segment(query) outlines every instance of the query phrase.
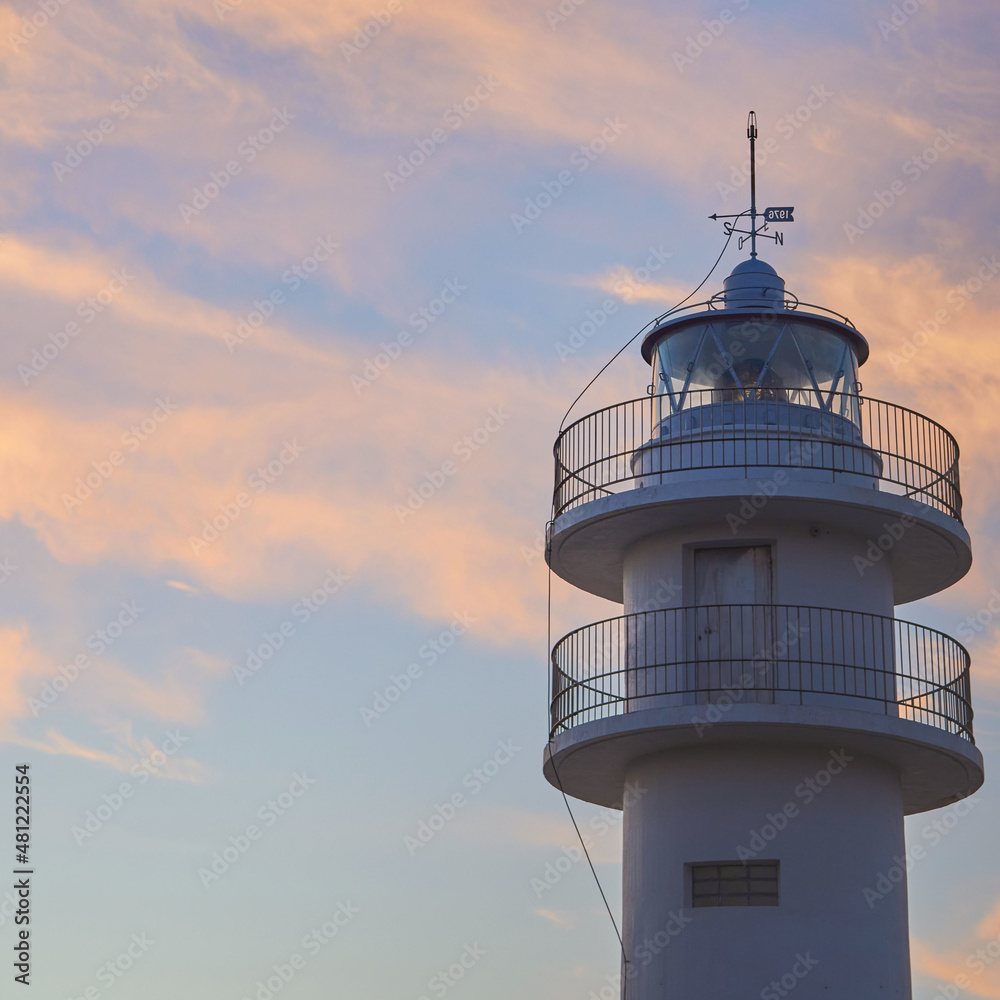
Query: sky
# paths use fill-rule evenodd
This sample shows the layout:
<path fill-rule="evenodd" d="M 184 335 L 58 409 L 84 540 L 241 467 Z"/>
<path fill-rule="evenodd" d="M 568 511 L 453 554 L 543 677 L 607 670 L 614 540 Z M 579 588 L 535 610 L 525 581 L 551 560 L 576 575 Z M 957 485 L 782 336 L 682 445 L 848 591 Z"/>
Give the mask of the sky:
<path fill-rule="evenodd" d="M 813 3 L 772 0 L 662 4 L 600 0 L 282 0 L 31 0 L 0 7 L 0 213 L 0 729 L 6 767 L 28 762 L 32 778 L 33 986 L 52 1000 L 262 998 L 277 974 L 282 998 L 586 998 L 617 971 L 617 942 L 590 874 L 579 863 L 538 889 L 575 839 L 560 797 L 540 776 L 546 721 L 546 574 L 540 537 L 551 503 L 552 443 L 566 407 L 620 345 L 700 283 L 722 247 L 721 227 L 706 216 L 747 207 L 745 117 L 758 113 L 760 201 L 796 207 L 783 244 L 765 251 L 795 294 L 848 315 L 872 344 L 863 391 L 932 416 L 958 437 L 974 567 L 959 584 L 898 614 L 962 636 L 972 655 L 977 741 L 986 759 L 988 784 L 909 876 L 915 998 L 932 1000 L 1000 930 L 1000 878 L 993 857 L 1000 799 L 991 777 L 1000 743 L 998 448 L 1000 302 L 996 18 L 989 0 Z M 635 346 L 577 404 L 577 415 L 642 394 L 649 376 Z M 577 816 L 595 831 L 595 862 L 612 902 L 620 897 L 620 816 L 580 804 Z M 553 635 L 620 612 L 555 581 Z M 1000 999 L 1000 962 L 972 976 L 964 996 Z M 712 293 L 744 255 L 732 245 L 704 290 Z M 929 842 L 930 814 L 907 820 L 910 842 Z M 4 948 L 14 940 L 9 900 L 0 903 Z"/>

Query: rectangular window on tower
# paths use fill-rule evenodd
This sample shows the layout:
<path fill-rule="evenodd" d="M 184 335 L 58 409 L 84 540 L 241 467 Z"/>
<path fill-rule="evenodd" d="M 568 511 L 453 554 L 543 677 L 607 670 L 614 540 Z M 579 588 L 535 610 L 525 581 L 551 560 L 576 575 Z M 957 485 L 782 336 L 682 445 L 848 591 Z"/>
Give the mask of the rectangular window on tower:
<path fill-rule="evenodd" d="M 755 861 L 747 863 L 739 861 L 689 865 L 690 877 L 690 898 L 692 907 L 778 906 L 778 889 L 779 861 Z"/>

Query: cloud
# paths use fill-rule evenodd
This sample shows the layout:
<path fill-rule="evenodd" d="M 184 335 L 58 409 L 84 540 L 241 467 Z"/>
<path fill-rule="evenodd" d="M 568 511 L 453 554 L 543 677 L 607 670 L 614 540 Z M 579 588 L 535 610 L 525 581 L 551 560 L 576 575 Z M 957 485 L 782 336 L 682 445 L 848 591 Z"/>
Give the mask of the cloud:
<path fill-rule="evenodd" d="M 976 929 L 977 940 L 973 943 L 968 942 L 961 948 L 941 952 L 927 942 L 911 941 L 912 960 L 916 970 L 939 984 L 957 987 L 968 995 L 993 1000 L 1000 998 L 1000 923 L 998 916 L 1000 909 L 996 908 L 984 918 Z"/>
<path fill-rule="evenodd" d="M 21 692 L 25 686 L 36 683 L 49 672 L 50 666 L 44 656 L 30 645 L 27 626 L 2 625 L 0 629 L 0 735 L 8 739 L 14 730 L 14 723 L 27 713 L 27 704 Z"/>
<path fill-rule="evenodd" d="M 235 4 L 221 18 L 214 6 L 193 1 L 134 5 L 111 26 L 95 4 L 77 0 L 10 63 L 14 79 L 4 102 L 10 137 L 25 147 L 15 176 L 34 205 L 49 198 L 51 163 L 103 117 L 121 95 L 161 63 L 169 78 L 117 126 L 74 174 L 54 187 L 59 208 L 104 234 L 122 221 L 175 242 L 182 255 L 196 247 L 232 261 L 280 263 L 295 255 L 320 218 L 337 221 L 338 238 L 366 253 L 351 256 L 340 277 L 346 286 L 374 291 L 395 285 L 386 268 L 405 271 L 405 254 L 378 238 L 401 217 L 417 221 L 422 209 L 388 192 L 381 175 L 487 74 L 501 82 L 495 94 L 463 124 L 421 173 L 420 183 L 456 189 L 470 169 L 487 176 L 497 166 L 492 139 L 528 153 L 531 163 L 514 174 L 519 190 L 536 186 L 577 148 L 596 139 L 607 116 L 620 117 L 628 128 L 607 161 L 705 196 L 722 193 L 745 157 L 740 138 L 745 111 L 732 109 L 731 95 L 751 75 L 769 184 L 804 203 L 823 184 L 826 218 L 851 220 L 876 183 L 889 184 L 945 123 L 962 134 L 948 163 L 966 165 L 989 182 L 1000 159 L 988 101 L 997 84 L 998 71 L 943 43 L 935 56 L 879 46 L 873 17 L 868 39 L 812 38 L 810 46 L 772 43 L 795 30 L 750 7 L 682 73 L 671 59 L 703 28 L 698 18 L 680 11 L 586 7 L 557 31 L 546 22 L 547 0 L 525 4 L 446 0 L 404 6 L 359 55 L 348 57 L 342 49 L 372 17 L 370 5 L 311 2 Z M 288 106 L 295 119 L 192 224 L 182 220 L 177 207 L 238 154 L 238 145 L 269 121 L 277 92 L 294 95 Z M 948 165 L 912 184 L 911 207 L 889 229 L 931 202 L 955 177 Z M 277 60 L 267 87 L 227 54 L 237 44 Z M 772 42 L 768 74 L 753 73 L 757 40 Z M 896 82 L 905 64 L 917 83 L 907 92 Z M 481 188 L 468 188 L 469 208 L 482 208 Z M 976 215 L 963 205 L 961 223 L 975 223 Z M 933 25 L 939 15 L 923 10 L 920 20 Z M 74 65 L 72 78 L 57 68 Z"/>
<path fill-rule="evenodd" d="M 971 643 L 965 638 L 964 643 L 969 647 L 974 665 L 975 691 L 977 695 L 982 694 L 996 701 L 1000 701 L 1000 630 L 995 626 L 985 636 L 986 641 Z"/>
<path fill-rule="evenodd" d="M 560 927 L 572 929 L 575 924 L 572 914 L 569 914 L 563 911 L 557 911 L 536 907 L 532 912 L 538 916 Z"/>
<path fill-rule="evenodd" d="M 364 367 L 363 357 L 335 345 L 313 347 L 276 319 L 231 353 L 221 339 L 222 311 L 165 288 L 145 273 L 89 332 L 93 341 L 74 343 L 22 389 L 0 400 L 0 465 L 9 487 L 0 498 L 0 517 L 21 519 L 58 561 L 81 566 L 107 560 L 176 578 L 231 599 L 292 599 L 338 568 L 404 597 L 420 613 L 436 619 L 464 610 L 484 618 L 483 633 L 495 638 L 534 638 L 544 625 L 543 578 L 520 553 L 541 524 L 551 471 L 537 428 L 555 429 L 559 402 L 570 394 L 514 369 L 440 368 L 437 358 L 416 355 L 401 358 L 374 383 L 351 386 Z M 0 272 L 22 312 L 32 309 L 36 289 L 73 303 L 106 274 L 106 262 L 86 255 L 75 265 L 68 254 L 22 243 L 0 258 Z M 102 356 L 94 375 L 109 386 L 99 399 L 65 392 L 65 371 L 88 351 Z M 44 339 L 31 332 L 7 350 L 23 362 Z M 115 388 L 128 381 L 130 401 L 115 402 Z M 138 322 L 144 330 L 142 351 L 136 351 L 132 332 Z"/>
<path fill-rule="evenodd" d="M 208 769 L 195 758 L 177 754 L 177 750 L 191 737 L 180 731 L 168 731 L 160 740 L 155 741 L 147 736 L 138 737 L 133 734 L 131 723 L 125 722 L 109 731 L 115 736 L 119 751 L 112 766 L 121 771 L 133 771 L 137 764 L 141 771 L 162 779 L 193 783 L 204 783 L 208 777 Z M 164 745 L 169 752 L 163 753 Z"/>
<path fill-rule="evenodd" d="M 903 53 L 881 42 L 873 17 L 850 40 L 839 34 L 790 45 L 797 29 L 750 7 L 681 73 L 672 58 L 702 26 L 693 13 L 585 5 L 556 30 L 546 22 L 547 0 L 524 4 L 445 0 L 406 4 L 359 55 L 343 52 L 372 12 L 365 2 L 232 3 L 226 12 L 196 1 L 135 4 L 110 24 L 98 4 L 77 0 L 9 62 L 3 109 L 11 235 L 0 243 L 0 284 L 6 297 L 0 405 L 0 518 L 20 521 L 64 565 L 117 566 L 232 600 L 292 601 L 337 568 L 360 590 L 434 620 L 465 610 L 481 619 L 480 636 L 499 643 L 535 641 L 545 626 L 545 566 L 524 558 L 547 514 L 552 442 L 564 406 L 593 372 L 582 357 L 562 365 L 504 343 L 499 311 L 481 303 L 439 321 L 450 337 L 412 349 L 359 391 L 353 383 L 388 328 L 426 299 L 474 243 L 495 246 L 509 215 L 617 115 L 628 128 L 591 166 L 574 218 L 591 243 L 620 238 L 621 209 L 605 193 L 649 184 L 678 217 L 695 191 L 706 215 L 745 198 L 744 108 L 731 104 L 736 91 L 757 107 L 761 130 L 761 184 L 800 207 L 802 245 L 781 267 L 792 289 L 854 316 L 876 348 L 864 374 L 867 391 L 913 405 L 953 430 L 962 445 L 967 518 L 981 555 L 960 594 L 988 593 L 997 544 L 989 525 L 999 468 L 991 419 L 998 403 L 994 337 L 1000 301 L 990 285 L 959 309 L 948 298 L 994 237 L 997 142 L 991 123 L 1000 70 L 953 43 Z M 487 75 L 500 83 L 403 188 L 390 193 L 382 175 Z M 616 263 L 580 265 L 586 287 L 636 303 L 671 304 L 686 293 L 679 258 L 648 282 L 619 288 L 628 272 Z M 341 245 L 330 260 L 232 352 L 224 338 L 327 235 Z M 60 182 L 51 168 L 153 65 L 166 77 Z M 185 700 L 182 668 L 153 684 L 116 677 L 130 706 L 198 718 L 199 699 Z M 635 357 L 609 374 L 574 412 L 642 394 Z M 897 204 L 851 244 L 842 227 L 898 177 L 907 185 Z M 937 308 L 955 309 L 947 326 L 901 367 L 890 359 Z M 601 603 L 556 587 L 556 626 L 605 615 Z M 74 320 L 82 330 L 26 384 L 15 374 Z M 295 118 L 251 160 L 238 151 L 285 103 Z M 103 290 L 116 269 L 135 276 L 91 322 L 81 323 L 80 306 Z M 178 408 L 133 450 L 122 441 L 163 398 Z M 905 165 L 933 142 L 943 127 L 960 138 L 913 180 Z M 177 209 L 210 183 L 220 189 L 190 223 Z M 911 24 L 913 39 L 937 26 L 944 11 L 926 9 Z M 769 73 L 751 73 L 759 39 L 770 42 Z M 572 213 L 560 204 L 543 223 L 554 234 Z M 86 485 L 117 451 L 124 459 L 92 489 Z M 235 158 L 242 168 L 225 183 L 211 178 Z M 437 241 L 444 224 L 455 241 L 445 255 Z M 303 447 L 293 462 L 280 461 L 290 441 Z M 266 81 L 253 74 L 261 58 L 271 67 Z M 498 250 L 516 259 L 527 240 Z"/>
<path fill-rule="evenodd" d="M 568 850 L 574 857 L 579 848 L 579 840 L 570 819 L 537 814 L 525 809 L 507 806 L 490 806 L 462 819 L 462 831 L 464 835 L 490 843 L 514 845 L 535 850 L 539 858 L 539 877 L 544 877 L 545 859 L 558 860 Z M 595 815 L 592 823 L 589 816 L 578 816 L 577 821 L 586 840 L 591 859 L 596 864 L 620 865 L 622 853 L 621 815 L 603 810 Z M 581 871 L 586 869 L 586 860 L 580 860 Z"/>
<path fill-rule="evenodd" d="M 1000 317 L 1000 268 L 974 249 L 951 261 L 952 277 L 927 255 L 820 258 L 811 265 L 811 276 L 823 302 L 836 303 L 836 308 L 855 320 L 872 345 L 871 360 L 860 370 L 865 393 L 911 407 L 943 424 L 958 440 L 961 448 L 963 499 L 973 532 L 992 504 L 1000 465 L 996 450 L 993 414 L 1000 403 L 1000 379 L 994 373 L 996 352 L 991 333 Z M 979 271 L 990 276 L 982 281 Z"/>
<path fill-rule="evenodd" d="M 626 303 L 649 302 L 657 303 L 660 311 L 676 304 L 690 295 L 691 289 L 676 283 L 661 283 L 641 280 L 634 269 L 623 264 L 606 271 L 603 275 L 583 279 L 579 282 L 580 286 L 598 290 L 617 297 Z"/>
<path fill-rule="evenodd" d="M 995 938 L 1000 937 L 1000 900 L 998 900 L 991 911 L 984 917 L 976 929 L 977 935 L 982 938 Z"/>
<path fill-rule="evenodd" d="M 102 658 L 94 662 L 87 675 L 73 690 L 78 709 L 88 717 L 112 729 L 120 725 L 119 720 L 141 718 L 166 725 L 193 727 L 206 721 L 206 700 L 213 687 L 229 675 L 229 662 L 196 649 L 179 650 L 155 677 L 142 677 L 116 661 Z"/>
<path fill-rule="evenodd" d="M 147 273 L 101 332 L 100 348 L 109 362 L 98 376 L 114 383 L 126 376 L 145 406 L 102 398 L 97 412 L 61 396 L 60 356 L 24 393 L 0 401 L 0 464 L 10 485 L 0 500 L 0 515 L 22 519 L 58 560 L 79 565 L 107 559 L 175 578 L 234 600 L 291 599 L 338 567 L 365 585 L 401 596 L 416 612 L 436 619 L 464 610 L 484 619 L 483 636 L 498 640 L 534 638 L 544 625 L 543 575 L 522 557 L 542 518 L 550 471 L 538 429 L 554 435 L 562 402 L 571 398 L 582 373 L 569 364 L 543 378 L 497 364 L 487 369 L 418 352 L 403 355 L 373 383 L 352 383 L 365 368 L 362 353 L 335 342 L 313 346 L 278 316 L 232 354 L 221 341 L 222 311 L 165 288 Z M 987 346 L 997 311 L 988 289 L 956 311 L 947 331 L 895 370 L 890 360 L 921 320 L 948 303 L 952 285 L 925 257 L 900 260 L 823 258 L 804 269 L 803 283 L 863 322 L 874 347 L 866 391 L 909 404 L 946 424 L 958 437 L 973 474 L 963 477 L 971 528 L 986 516 L 998 473 L 988 404 L 970 408 L 962 399 L 996 400 L 1000 384 L 990 373 Z M 71 265 L 67 255 L 34 247 L 20 269 L 0 254 L 0 275 L 6 274 L 13 295 L 43 273 L 71 302 L 105 272 L 105 261 Z M 132 450 L 121 441 L 164 398 L 176 409 Z M 603 390 L 635 395 L 631 380 L 610 374 Z M 143 352 L 130 351 L 131 330 L 140 318 L 144 329 Z M 116 449 L 123 459 L 105 479 L 100 474 Z M 600 405 L 592 393 L 577 412 Z"/>
<path fill-rule="evenodd" d="M 144 679 L 112 660 L 94 659 L 85 670 L 78 669 L 72 679 L 33 641 L 26 626 L 2 625 L 0 635 L 0 741 L 49 754 L 71 756 L 125 771 L 158 748 L 148 736 L 132 735 L 136 719 L 168 725 L 194 726 L 204 721 L 206 700 L 211 685 L 228 671 L 228 664 L 197 650 L 187 650 L 182 658 L 162 671 L 160 679 Z M 198 781 L 205 776 L 201 764 L 183 755 L 171 757 L 152 773 L 175 780 Z M 93 737 L 106 746 L 88 745 L 59 729 L 68 713 L 104 735 Z M 53 705 L 58 705 L 59 720 L 52 718 Z"/>
<path fill-rule="evenodd" d="M 5 741 L 14 745 L 46 754 L 68 756 L 106 766 L 122 773 L 130 773 L 138 767 L 140 771 L 156 778 L 194 783 L 201 783 L 207 779 L 207 769 L 196 759 L 184 756 L 169 756 L 161 752 L 159 746 L 147 737 L 133 738 L 129 724 L 123 724 L 114 734 L 114 750 L 104 750 L 77 742 L 54 728 L 48 729 L 40 739 L 16 735 Z M 176 748 L 172 744 L 168 744 L 173 754 Z"/>

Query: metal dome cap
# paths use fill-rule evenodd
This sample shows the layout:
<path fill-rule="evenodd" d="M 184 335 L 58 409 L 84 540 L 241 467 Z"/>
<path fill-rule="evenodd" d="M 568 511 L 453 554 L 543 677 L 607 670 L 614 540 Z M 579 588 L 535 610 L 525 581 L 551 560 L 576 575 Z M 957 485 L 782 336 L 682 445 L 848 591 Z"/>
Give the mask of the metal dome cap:
<path fill-rule="evenodd" d="M 751 258 L 738 264 L 724 281 L 723 302 L 727 308 L 741 307 L 782 308 L 785 296 L 785 283 L 772 266 L 759 258 Z"/>

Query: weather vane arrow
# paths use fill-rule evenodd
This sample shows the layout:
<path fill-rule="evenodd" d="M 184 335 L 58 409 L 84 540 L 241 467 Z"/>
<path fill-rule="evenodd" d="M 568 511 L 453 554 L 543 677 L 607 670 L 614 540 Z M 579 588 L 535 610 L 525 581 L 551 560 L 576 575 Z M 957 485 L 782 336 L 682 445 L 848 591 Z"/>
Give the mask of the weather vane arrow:
<path fill-rule="evenodd" d="M 713 220 L 724 219 L 738 219 L 750 215 L 750 230 L 737 228 L 733 223 L 725 222 L 724 229 L 727 235 L 738 233 L 742 234 L 738 243 L 740 250 L 749 237 L 751 244 L 751 258 L 757 258 L 756 241 L 758 237 L 774 240 L 777 245 L 783 245 L 783 233 L 778 232 L 772 233 L 767 232 L 769 222 L 794 222 L 794 206 L 767 207 L 763 212 L 758 212 L 756 206 L 755 153 L 755 143 L 758 133 L 755 111 L 750 110 L 748 117 L 747 136 L 750 143 L 750 168 L 751 202 L 750 209 L 741 213 L 727 214 L 713 213 L 709 218 Z M 758 227 L 757 220 L 760 216 L 764 221 Z"/>

